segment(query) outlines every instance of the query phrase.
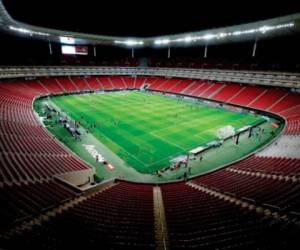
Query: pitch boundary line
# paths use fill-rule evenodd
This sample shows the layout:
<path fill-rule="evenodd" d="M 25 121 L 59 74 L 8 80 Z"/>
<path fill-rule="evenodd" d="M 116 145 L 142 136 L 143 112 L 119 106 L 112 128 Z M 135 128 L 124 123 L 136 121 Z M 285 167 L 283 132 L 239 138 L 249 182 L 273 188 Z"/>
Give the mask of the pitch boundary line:
<path fill-rule="evenodd" d="M 119 147 L 123 150 L 129 155 L 140 163 L 145 167 L 147 168 L 152 165 L 156 164 L 170 158 L 174 157 L 177 154 L 171 155 L 157 161 L 153 162 L 150 164 L 148 164 L 135 157 L 132 153 L 128 152 L 125 148 L 102 133 L 101 132 L 102 136 L 103 136 L 108 140 Z M 171 125 L 162 129 L 151 131 L 148 133 L 160 139 L 161 140 L 178 148 L 185 152 L 189 150 L 182 147 L 167 140 L 162 138 L 154 133 L 155 132 L 169 128 L 175 127 L 177 125 L 173 124 L 175 125 Z M 87 103 L 87 106 L 92 107 L 97 109 L 94 104 Z M 182 124 L 190 122 L 191 121 L 189 121 L 181 123 Z M 113 151 L 112 152 L 117 155 L 117 153 Z M 79 96 L 74 96 L 77 97 Z M 207 130 L 203 131 L 204 132 Z M 124 160 L 123 158 L 122 160 Z M 81 100 L 80 101 L 81 103 Z M 97 100 L 96 101 L 97 103 Z M 101 143 L 101 140 L 100 141 Z"/>
<path fill-rule="evenodd" d="M 104 138 L 105 138 L 112 143 L 116 145 L 123 150 L 130 156 L 141 164 L 146 168 L 148 168 L 158 163 L 166 160 L 176 156 L 177 154 L 170 155 L 168 156 L 151 163 L 152 164 L 148 164 L 137 158 L 136 156 L 129 152 L 122 146 L 105 135 L 106 134 L 101 133 Z M 175 143 L 171 142 L 167 139 L 165 139 L 156 134 L 156 132 L 161 131 L 168 129 L 174 128 L 174 127 L 178 126 L 178 124 L 173 124 L 175 125 L 170 125 L 166 127 L 156 130 L 149 131 L 149 135 L 150 134 L 169 144 L 174 146 L 182 151 L 186 152 L 190 148 L 184 148 L 180 146 Z M 193 135 L 198 136 L 203 140 L 203 137 L 201 137 L 200 136 L 201 135 L 205 133 L 210 131 L 214 132 L 216 128 L 208 128 L 210 129 L 203 130 L 199 133 Z M 88 106 L 93 108 L 97 110 L 98 106 L 99 105 L 94 105 L 92 101 L 91 103 L 84 103 Z M 179 125 L 189 123 L 191 121 L 187 121 L 185 122 L 179 122 Z M 209 121 L 214 121 L 220 119 L 218 118 L 212 118 L 214 119 L 209 119 Z M 116 156 L 118 154 L 117 153 L 111 150 Z M 95 102 L 98 103 L 98 101 L 96 98 Z M 81 102 L 83 101 L 81 100 L 77 100 Z M 74 98 L 78 97 L 80 96 L 74 96 L 76 97 Z M 101 138 L 99 141 L 101 142 Z M 121 158 L 123 161 L 125 160 Z"/>

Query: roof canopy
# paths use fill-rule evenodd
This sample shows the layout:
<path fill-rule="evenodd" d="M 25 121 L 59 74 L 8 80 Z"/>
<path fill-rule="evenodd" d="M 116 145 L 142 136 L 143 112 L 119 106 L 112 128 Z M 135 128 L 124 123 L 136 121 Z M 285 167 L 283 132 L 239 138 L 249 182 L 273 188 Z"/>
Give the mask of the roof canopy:
<path fill-rule="evenodd" d="M 234 42 L 238 42 L 261 39 L 269 38 L 297 33 L 300 31 L 300 13 L 261 21 L 238 25 L 207 30 L 169 35 L 143 38 L 145 37 L 125 37 L 108 36 L 88 34 L 47 28 L 31 25 L 14 20 L 9 14 L 0 0 L 0 30 L 19 36 L 26 38 L 32 38 L 51 42 L 55 42 L 65 44 L 76 44 L 107 45 L 131 48 L 144 48 L 148 47 L 152 48 L 171 47 L 187 47 L 211 44 L 218 44 Z"/>

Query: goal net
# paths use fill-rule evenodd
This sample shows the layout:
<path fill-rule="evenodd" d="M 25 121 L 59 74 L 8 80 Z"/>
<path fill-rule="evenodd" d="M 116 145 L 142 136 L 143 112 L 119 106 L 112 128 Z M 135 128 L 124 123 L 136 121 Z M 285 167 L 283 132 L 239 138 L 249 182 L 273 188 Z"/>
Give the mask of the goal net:
<path fill-rule="evenodd" d="M 230 125 L 223 127 L 217 130 L 217 137 L 220 139 L 225 139 L 234 135 L 235 133 L 234 127 Z"/>

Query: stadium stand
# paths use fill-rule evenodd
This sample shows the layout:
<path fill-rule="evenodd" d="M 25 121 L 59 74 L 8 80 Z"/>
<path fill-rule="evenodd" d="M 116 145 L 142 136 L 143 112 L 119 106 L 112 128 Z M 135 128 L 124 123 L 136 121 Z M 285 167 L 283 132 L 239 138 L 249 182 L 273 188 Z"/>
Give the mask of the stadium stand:
<path fill-rule="evenodd" d="M 280 137 L 277 141 L 270 146 L 263 150 L 258 153 L 257 155 L 262 156 L 271 157 L 273 156 L 291 158 L 299 158 L 300 156 L 299 154 L 300 146 L 299 136 L 297 135 L 290 134 L 285 131 L 285 134 Z"/>
<path fill-rule="evenodd" d="M 64 88 L 66 92 L 78 92 L 79 90 L 76 85 L 73 84 L 71 80 L 72 79 L 66 78 L 57 78 L 56 80 L 58 83 L 59 84 Z"/>
<path fill-rule="evenodd" d="M 239 91 L 239 95 L 232 99 L 231 98 L 231 103 L 237 104 L 242 106 L 246 106 L 251 102 L 257 97 L 262 94 L 264 89 L 260 87 L 256 86 L 247 86 L 249 87 L 245 88 L 240 92 Z"/>
<path fill-rule="evenodd" d="M 250 106 L 254 108 L 261 109 L 265 109 L 271 106 L 274 102 L 283 97 L 286 93 L 281 89 L 275 89 L 271 88 L 273 89 L 268 89 L 252 103 L 251 104 Z"/>
<path fill-rule="evenodd" d="M 254 174 L 258 173 L 272 175 L 273 178 L 281 179 L 283 180 L 287 179 L 293 181 L 297 180 L 299 173 L 299 169 L 300 163 L 299 159 L 296 159 L 292 157 L 286 158 L 288 157 L 275 157 L 274 154 L 271 156 L 262 156 L 263 153 L 259 153 L 259 154 L 248 159 L 240 162 L 227 169 L 231 169 L 247 171 L 250 175 L 252 173 Z M 289 176 L 291 178 L 285 178 Z"/>
<path fill-rule="evenodd" d="M 50 78 L 48 79 L 43 79 L 38 81 L 41 85 L 47 89 L 50 93 L 56 93 L 54 94 L 64 93 L 65 91 L 65 90 L 62 85 L 58 84 L 60 83 L 55 80 L 55 79 Z"/>
<path fill-rule="evenodd" d="M 15 242 L 22 242 L 23 245 L 31 249 L 46 249 L 63 249 L 68 241 L 68 247 L 78 248 L 79 246 L 88 249 L 96 248 L 100 246 L 104 249 L 155 249 L 155 245 L 153 217 L 153 200 L 152 185 L 138 185 L 125 182 L 120 182 L 105 190 L 97 193 L 90 197 L 86 200 L 62 214 L 56 216 L 50 223 L 44 223 L 42 232 L 38 226 L 27 232 L 22 236 L 16 236 Z"/>
<path fill-rule="evenodd" d="M 134 82 L 135 78 L 129 77 L 122 77 L 122 79 L 124 83 L 127 87 L 129 89 L 135 88 L 134 87 Z"/>
<path fill-rule="evenodd" d="M 49 208 L 57 206 L 66 200 L 76 196 L 77 192 L 65 186 L 60 184 L 54 180 L 47 180 L 43 181 L 19 185 L 8 186 L 0 189 L 1 208 L 1 212 L 2 218 L 0 231 L 2 232 L 7 229 L 21 221 L 27 220 L 32 217 Z"/>
<path fill-rule="evenodd" d="M 298 94 L 294 93 L 289 93 L 282 98 L 278 100 L 275 104 L 270 106 L 268 109 L 269 111 L 274 112 L 281 112 L 285 110 L 293 107 L 299 104 L 299 98 Z"/>
<path fill-rule="evenodd" d="M 137 78 L 134 80 L 134 88 L 139 89 L 141 86 L 147 82 L 147 78 L 141 77 Z"/>
<path fill-rule="evenodd" d="M 77 87 L 78 87 L 80 91 L 90 90 L 90 88 L 84 78 L 78 77 L 74 77 L 76 78 L 72 78 L 72 80 Z"/>
<path fill-rule="evenodd" d="M 278 207 L 282 211 L 299 213 L 299 187 L 300 189 L 299 183 L 290 181 L 286 181 L 286 179 L 275 179 L 265 178 L 261 175 L 262 176 L 256 176 L 246 175 L 241 172 L 236 172 L 225 170 L 223 170 L 212 174 L 208 176 L 200 177 L 193 180 L 195 183 L 215 188 L 224 192 L 233 194 L 239 197 L 245 197 L 255 201 L 255 203 L 260 204 L 267 204 L 272 205 Z M 262 182 L 261 178 L 264 178 Z"/>
<path fill-rule="evenodd" d="M 104 90 L 107 90 L 114 89 L 114 86 L 113 86 L 111 81 L 110 81 L 108 77 L 98 77 L 98 80 L 102 86 Z"/>
<path fill-rule="evenodd" d="M 222 82 L 208 82 L 200 80 L 175 78 L 112 76 L 99 76 L 86 78 L 77 77 L 67 78 L 42 78 L 38 80 L 5 82 L 0 84 L 1 117 L 0 122 L 0 159 L 1 163 L 0 180 L 1 204 L 1 218 L 5 218 L 1 227 L 3 234 L 0 239 L 8 249 L 17 249 L 19 243 L 31 249 L 56 249 L 79 246 L 93 248 L 100 244 L 107 249 L 153 249 L 157 247 L 153 199 L 153 185 L 136 184 L 118 180 L 106 189 L 90 195 L 80 194 L 86 198 L 45 221 L 14 231 L 17 226 L 77 197 L 79 193 L 51 178 L 57 174 L 87 169 L 91 168 L 67 150 L 41 127 L 32 109 L 32 103 L 37 96 L 67 92 L 132 88 L 138 89 L 145 83 L 150 84 L 150 89 L 158 91 L 178 93 L 195 96 L 200 96 L 210 99 L 275 112 L 287 119 L 285 134 L 299 135 L 299 113 L 300 101 L 299 94 L 280 88 L 276 89 Z M 279 249 L 292 249 L 299 229 L 297 223 L 300 210 L 299 160 L 287 153 L 282 157 L 275 157 L 273 153 L 266 155 L 255 155 L 213 173 L 198 177 L 188 183 L 160 184 L 165 211 L 170 247 L 174 249 L 188 248 L 193 249 Z M 218 192 L 219 197 L 211 192 Z M 201 187 L 202 191 L 193 187 Z M 222 196 L 231 198 L 221 199 Z M 211 190 L 204 193 L 204 189 Z M 7 234 L 7 230 L 14 233 Z"/>
<path fill-rule="evenodd" d="M 193 80 L 181 80 L 181 82 L 180 80 L 176 86 L 173 86 L 168 90 L 169 92 L 180 93 L 189 86 L 192 81 Z"/>
<path fill-rule="evenodd" d="M 180 249 L 184 248 L 191 249 L 262 249 L 267 246 L 272 248 L 287 244 L 285 237 L 292 232 L 292 228 L 284 227 L 280 222 L 274 223 L 266 217 L 263 216 L 234 205 L 233 203 L 219 199 L 216 197 L 195 189 L 183 183 L 163 185 L 162 189 L 167 218 L 170 242 L 172 249 Z M 281 227 L 286 231 L 280 239 L 274 238 L 274 231 Z"/>
<path fill-rule="evenodd" d="M 116 90 L 117 89 L 126 89 L 127 87 L 121 77 L 110 77 L 110 79 Z"/>

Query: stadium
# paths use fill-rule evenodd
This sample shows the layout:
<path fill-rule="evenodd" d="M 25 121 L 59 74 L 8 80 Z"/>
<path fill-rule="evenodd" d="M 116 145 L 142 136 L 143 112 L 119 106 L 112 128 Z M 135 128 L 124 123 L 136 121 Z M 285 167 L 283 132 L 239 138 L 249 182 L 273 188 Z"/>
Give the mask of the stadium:
<path fill-rule="evenodd" d="M 232 7 L 225 16 L 221 7 L 216 10 L 213 2 L 201 16 L 193 5 L 158 11 L 154 3 L 146 12 L 129 16 L 132 7 L 128 2 L 117 7 L 101 5 L 102 15 L 91 0 L 83 5 L 63 6 L 62 1 L 29 1 L 0 0 L 0 151 L 0 249 L 139 249 L 213 249 L 299 249 L 300 241 L 300 8 L 283 3 L 275 10 L 247 6 L 250 14 Z M 117 25 L 110 20 L 112 12 L 118 20 Z M 157 16 L 154 21 L 144 17 L 149 14 Z M 85 20 L 79 14 L 90 13 Z M 139 22 L 143 29 L 133 26 Z"/>

